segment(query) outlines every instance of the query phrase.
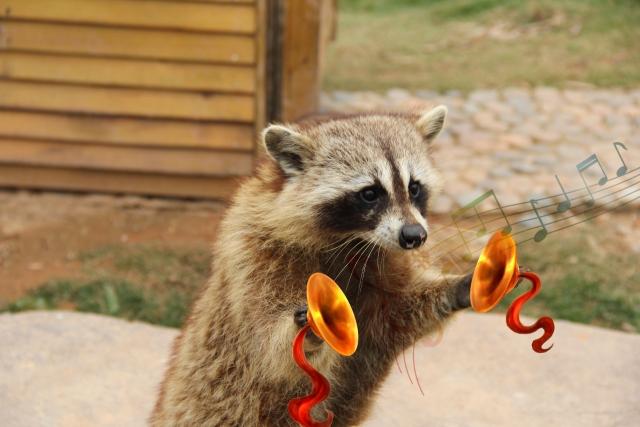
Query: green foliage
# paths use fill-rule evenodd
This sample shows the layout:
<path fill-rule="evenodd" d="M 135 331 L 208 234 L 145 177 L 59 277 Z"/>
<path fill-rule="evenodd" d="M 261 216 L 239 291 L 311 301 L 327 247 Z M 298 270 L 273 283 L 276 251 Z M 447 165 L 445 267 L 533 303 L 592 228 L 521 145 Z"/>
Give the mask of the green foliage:
<path fill-rule="evenodd" d="M 162 297 L 141 289 L 132 283 L 122 280 L 105 278 L 86 282 L 63 280 L 56 280 L 47 283 L 7 306 L 3 311 L 16 312 L 28 310 L 70 308 L 83 312 L 89 312 L 119 317 L 131 320 L 138 320 L 173 327 L 179 327 L 187 314 L 188 304 L 187 298 L 176 292 Z"/>

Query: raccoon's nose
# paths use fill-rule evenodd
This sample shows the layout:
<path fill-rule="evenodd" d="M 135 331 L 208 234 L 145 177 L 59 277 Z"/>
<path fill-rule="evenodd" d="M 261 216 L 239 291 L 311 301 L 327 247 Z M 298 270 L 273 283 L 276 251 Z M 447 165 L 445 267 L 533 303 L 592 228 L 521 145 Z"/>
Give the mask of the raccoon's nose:
<path fill-rule="evenodd" d="M 419 224 L 413 224 L 409 225 L 404 225 L 401 229 L 399 239 L 400 246 L 405 249 L 411 249 L 416 248 L 420 246 L 425 242 L 427 237 L 427 233 L 425 229 Z"/>

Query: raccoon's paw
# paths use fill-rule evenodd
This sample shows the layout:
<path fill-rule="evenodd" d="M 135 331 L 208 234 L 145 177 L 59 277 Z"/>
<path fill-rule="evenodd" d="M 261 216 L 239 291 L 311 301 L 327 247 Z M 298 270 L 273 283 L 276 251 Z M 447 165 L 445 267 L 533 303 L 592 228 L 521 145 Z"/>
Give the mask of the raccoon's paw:
<path fill-rule="evenodd" d="M 308 322 L 307 313 L 308 309 L 306 305 L 298 308 L 294 311 L 294 322 L 300 329 L 306 326 Z M 305 338 L 307 343 L 311 346 L 310 350 L 314 349 L 320 346 L 324 341 L 319 337 L 310 329 L 309 329 L 306 334 Z"/>
<path fill-rule="evenodd" d="M 300 328 L 304 327 L 307 323 L 308 322 L 307 317 L 307 311 L 308 309 L 306 305 L 303 306 L 298 308 L 294 311 L 294 323 Z"/>
<path fill-rule="evenodd" d="M 470 273 L 462 278 L 456 285 L 455 290 L 454 310 L 457 310 L 469 308 L 471 306 L 470 297 L 470 290 L 473 273 Z"/>

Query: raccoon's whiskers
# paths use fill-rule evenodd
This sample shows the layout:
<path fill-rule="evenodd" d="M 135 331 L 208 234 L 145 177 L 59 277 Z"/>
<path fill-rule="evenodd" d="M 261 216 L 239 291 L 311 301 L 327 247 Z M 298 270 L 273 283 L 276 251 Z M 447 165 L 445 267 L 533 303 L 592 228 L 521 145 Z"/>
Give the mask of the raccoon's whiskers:
<path fill-rule="evenodd" d="M 381 269 L 382 275 L 383 273 L 386 277 L 386 261 L 388 253 L 388 249 L 387 248 L 383 248 L 382 252 L 383 252 L 382 256 Z"/>
<path fill-rule="evenodd" d="M 331 260 L 331 262 L 328 268 L 331 269 L 336 260 L 340 259 L 340 255 L 345 249 L 350 248 L 346 255 L 345 256 L 345 260 L 354 248 L 355 249 L 360 243 L 361 242 L 356 242 L 355 246 L 350 244 L 355 240 L 357 240 L 357 236 L 353 236 L 347 243 L 346 245 L 342 246 L 339 250 L 329 257 L 329 260 Z"/>
<path fill-rule="evenodd" d="M 398 370 L 401 375 L 403 372 L 400 365 L 399 360 L 399 355 L 397 355 L 395 359 Z"/>
<path fill-rule="evenodd" d="M 332 262 L 329 266 L 329 268 L 332 266 L 334 261 L 345 248 L 349 247 L 349 244 L 354 241 L 357 237 L 358 236 L 354 235 L 350 237 L 347 240 L 337 247 L 326 252 L 329 253 L 333 252 L 335 253 L 331 254 L 327 260 L 327 262 Z"/>
<path fill-rule="evenodd" d="M 356 235 L 352 234 L 345 237 L 341 237 L 341 238 L 326 245 L 321 248 L 321 251 L 329 253 L 334 251 L 347 244 L 355 238 L 357 237 Z"/>
<path fill-rule="evenodd" d="M 356 269 L 359 262 L 362 257 L 366 252 L 369 247 L 374 243 L 370 241 L 366 241 L 366 244 L 360 249 L 358 251 L 354 256 L 354 259 L 357 255 L 357 258 L 349 275 L 348 281 L 347 282 L 346 289 L 350 288 L 349 287 L 350 281 L 353 274 Z"/>
<path fill-rule="evenodd" d="M 363 282 L 365 274 L 366 268 L 368 265 L 369 260 L 378 245 L 379 240 L 377 238 L 372 241 L 372 245 L 370 251 L 369 249 L 369 253 L 365 259 L 361 272 L 357 295 L 359 295 L 362 289 Z"/>
<path fill-rule="evenodd" d="M 402 337 L 402 348 L 403 346 L 402 354 L 405 370 L 407 374 L 407 376 L 411 384 L 413 385 L 413 382 L 410 375 L 406 359 L 406 357 L 404 345 L 404 337 Z"/>
<path fill-rule="evenodd" d="M 367 245 L 365 244 L 368 242 L 363 240 L 358 242 L 348 251 L 344 257 L 344 261 L 345 261 L 344 265 L 336 275 L 335 277 L 338 278 L 349 264 L 349 257 L 352 251 L 357 248 L 361 245 L 363 244 Z M 356 253 L 353 257 L 355 258 L 355 257 L 358 253 L 360 250 L 359 248 Z M 330 266 L 333 265 L 333 261 Z M 334 261 L 338 259 L 336 257 L 336 259 Z"/>
<path fill-rule="evenodd" d="M 418 387 L 422 395 L 424 396 L 424 392 L 419 381 L 419 380 L 416 367 L 415 356 L 415 346 L 416 342 L 414 338 L 412 349 L 412 358 L 414 375 Z"/>
<path fill-rule="evenodd" d="M 382 275 L 380 261 L 380 256 L 381 254 L 382 248 L 379 244 L 377 248 L 376 261 L 376 266 L 379 278 L 382 279 Z"/>

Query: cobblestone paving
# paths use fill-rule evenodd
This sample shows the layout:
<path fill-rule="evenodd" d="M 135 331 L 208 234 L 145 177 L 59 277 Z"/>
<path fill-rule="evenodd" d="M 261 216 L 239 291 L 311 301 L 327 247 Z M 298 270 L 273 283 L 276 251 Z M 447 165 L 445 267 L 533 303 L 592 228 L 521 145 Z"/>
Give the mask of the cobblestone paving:
<path fill-rule="evenodd" d="M 336 92 L 322 94 L 322 110 L 342 112 L 414 110 L 444 104 L 449 108 L 448 125 L 435 144 L 434 155 L 437 166 L 443 174 L 445 185 L 444 192 L 433 208 L 437 213 L 445 213 L 464 205 L 484 191 L 493 189 L 503 204 L 526 202 L 530 199 L 561 193 L 555 177 L 556 173 L 567 191 L 584 187 L 576 168 L 576 164 L 597 153 L 610 180 L 602 189 L 597 204 L 611 203 L 612 197 L 603 197 L 634 182 L 637 189 L 640 179 L 629 180 L 633 173 L 621 178 L 615 175 L 622 163 L 612 143 L 616 141 L 623 142 L 628 150 L 620 149 L 630 171 L 640 166 L 640 89 L 630 91 L 604 90 L 585 88 L 568 90 L 540 87 L 532 90 L 513 88 L 498 90 L 477 90 L 466 95 L 453 91 L 443 94 L 430 91 L 417 91 L 413 93 L 400 89 L 393 89 L 382 95 L 370 92 Z M 596 184 L 602 175 L 595 164 L 584 173 L 588 184 Z M 624 207 L 636 209 L 640 204 L 638 199 Z M 627 202 L 639 194 L 634 194 L 619 200 L 617 203 Z M 574 194 L 586 196 L 586 191 Z"/>

